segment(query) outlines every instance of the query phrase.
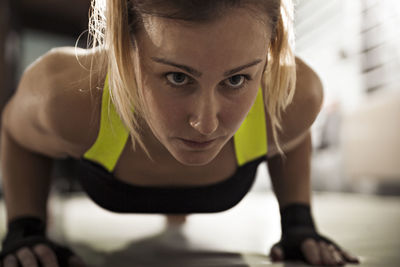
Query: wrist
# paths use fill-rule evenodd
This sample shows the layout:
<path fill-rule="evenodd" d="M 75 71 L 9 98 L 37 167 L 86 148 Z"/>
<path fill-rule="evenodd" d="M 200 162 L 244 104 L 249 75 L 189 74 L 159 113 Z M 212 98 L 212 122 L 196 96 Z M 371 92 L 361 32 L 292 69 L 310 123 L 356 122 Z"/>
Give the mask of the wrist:
<path fill-rule="evenodd" d="M 316 230 L 313 218 L 311 212 L 311 208 L 309 204 L 303 203 L 292 203 L 280 209 L 282 233 L 285 233 L 289 229 L 293 227 L 305 227 L 310 228 Z"/>
<path fill-rule="evenodd" d="M 24 247 L 32 247 L 37 244 L 45 244 L 50 246 L 51 242 L 46 238 L 46 223 L 41 218 L 33 216 L 21 216 L 13 219 L 8 222 L 8 230 L 6 236 L 2 242 L 2 246 L 0 254 L 0 263 L 8 254 L 15 253 L 20 249 Z"/>
<path fill-rule="evenodd" d="M 8 222 L 8 229 L 7 234 L 3 242 L 6 243 L 32 236 L 45 236 L 46 230 L 46 224 L 43 220 L 38 217 L 30 216 L 24 216 L 22 217 L 18 217 L 13 219 Z"/>

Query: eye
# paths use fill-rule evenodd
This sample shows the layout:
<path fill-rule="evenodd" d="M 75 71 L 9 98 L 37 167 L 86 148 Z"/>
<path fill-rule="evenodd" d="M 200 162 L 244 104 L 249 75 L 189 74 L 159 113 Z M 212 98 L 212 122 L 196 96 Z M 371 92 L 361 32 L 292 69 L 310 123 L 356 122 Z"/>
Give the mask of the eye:
<path fill-rule="evenodd" d="M 241 75 L 237 75 L 233 76 L 226 80 L 229 84 L 230 85 L 234 87 L 238 87 L 239 86 L 243 83 L 244 79 L 245 78 Z"/>
<path fill-rule="evenodd" d="M 247 80 L 251 80 L 251 78 L 249 76 L 245 75 L 236 75 L 229 78 L 224 81 L 224 84 L 230 87 L 235 89 L 239 89 L 239 88 L 243 87 Z"/>
<path fill-rule="evenodd" d="M 168 73 L 166 76 L 167 80 L 172 84 L 178 86 L 185 85 L 188 81 L 189 79 L 187 75 L 183 73 L 176 72 L 174 73 Z"/>

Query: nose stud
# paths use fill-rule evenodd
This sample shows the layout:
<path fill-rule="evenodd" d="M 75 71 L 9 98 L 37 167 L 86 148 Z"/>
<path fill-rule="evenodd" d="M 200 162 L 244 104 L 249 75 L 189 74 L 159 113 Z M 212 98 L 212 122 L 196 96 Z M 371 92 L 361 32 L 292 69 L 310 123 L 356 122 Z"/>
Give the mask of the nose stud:
<path fill-rule="evenodd" d="M 190 127 L 197 128 L 200 124 L 200 122 L 198 121 L 194 121 L 192 120 L 188 123 L 192 126 Z"/>

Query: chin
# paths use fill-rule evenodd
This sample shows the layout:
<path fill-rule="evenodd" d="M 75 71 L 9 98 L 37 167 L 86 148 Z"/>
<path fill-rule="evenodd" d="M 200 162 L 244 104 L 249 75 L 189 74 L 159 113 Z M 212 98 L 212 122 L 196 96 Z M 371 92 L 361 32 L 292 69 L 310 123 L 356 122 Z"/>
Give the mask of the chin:
<path fill-rule="evenodd" d="M 186 146 L 179 140 L 174 140 L 174 141 L 165 146 L 171 155 L 180 163 L 187 166 L 203 166 L 208 164 L 214 160 L 221 150 L 224 145 L 217 141 L 209 147 L 204 147 L 202 148 Z"/>
<path fill-rule="evenodd" d="M 217 153 L 213 153 L 209 152 L 208 153 L 204 152 L 191 152 L 179 153 L 179 152 L 173 154 L 174 158 L 179 162 L 184 165 L 189 166 L 204 166 L 208 164 L 215 158 Z"/>

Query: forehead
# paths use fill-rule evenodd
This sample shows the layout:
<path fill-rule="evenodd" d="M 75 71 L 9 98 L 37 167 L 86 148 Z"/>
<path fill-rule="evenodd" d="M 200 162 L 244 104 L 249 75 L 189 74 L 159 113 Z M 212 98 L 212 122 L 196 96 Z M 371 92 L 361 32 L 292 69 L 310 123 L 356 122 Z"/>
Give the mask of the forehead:
<path fill-rule="evenodd" d="M 168 55 L 186 57 L 184 56 L 196 57 L 200 59 L 207 55 L 224 58 L 233 55 L 237 57 L 243 54 L 244 58 L 259 56 L 263 53 L 266 53 L 270 38 L 271 30 L 267 23 L 258 16 L 254 16 L 250 11 L 243 9 L 233 9 L 224 15 L 209 22 L 186 22 L 170 19 L 152 16 L 144 17 L 143 26 L 136 36 L 139 49 L 142 49 L 149 56 L 163 56 Z"/>

